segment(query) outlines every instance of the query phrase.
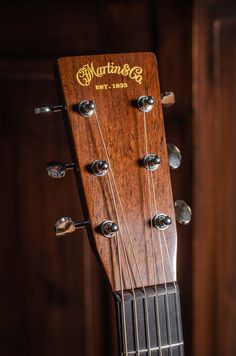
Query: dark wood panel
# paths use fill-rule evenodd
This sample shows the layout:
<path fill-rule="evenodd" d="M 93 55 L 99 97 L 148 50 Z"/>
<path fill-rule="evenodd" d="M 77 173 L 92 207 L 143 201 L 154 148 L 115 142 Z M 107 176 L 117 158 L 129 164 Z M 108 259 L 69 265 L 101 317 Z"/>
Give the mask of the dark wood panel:
<path fill-rule="evenodd" d="M 108 2 L 101 6 L 95 2 L 90 0 L 85 2 L 80 1 L 64 3 L 63 2 L 35 3 L 34 4 L 24 3 L 14 4 L 14 10 L 11 3 L 2 5 L 2 10 L 0 28 L 0 41 L 1 45 L 0 54 L 3 56 L 42 57 L 59 57 L 63 55 L 118 52 L 140 50 L 150 48 L 151 44 L 151 40 L 149 26 L 149 5 L 140 0 L 136 1 L 122 2 Z M 7 29 L 7 37 L 5 34 L 5 29 Z M 132 21 L 135 17 L 136 21 Z"/>
<path fill-rule="evenodd" d="M 214 114 L 215 127 L 215 158 L 214 162 L 215 174 L 215 246 L 214 250 L 215 254 L 215 295 L 217 296 L 215 304 L 217 312 L 216 318 L 217 326 L 217 332 L 215 349 L 217 355 L 225 355 L 230 356 L 235 354 L 236 350 L 236 341 L 234 335 L 234 331 L 236 324 L 236 299 L 235 272 L 236 246 L 235 234 L 236 224 L 234 216 L 234 209 L 236 198 L 235 180 L 236 174 L 236 157 L 235 148 L 236 126 L 235 118 L 236 106 L 235 100 L 231 101 L 231 95 L 236 92 L 236 10 L 234 19 L 215 20 L 213 24 L 214 64 L 214 79 L 215 83 L 214 90 L 215 116 Z M 220 174 L 217 165 L 220 161 Z"/>
<path fill-rule="evenodd" d="M 236 50 L 235 46 L 236 22 L 236 11 L 227 12 L 227 5 L 222 3 L 218 6 L 214 4 L 214 12 L 207 16 L 213 7 L 199 1 L 195 17 L 194 68 L 195 80 L 194 84 L 195 112 L 194 128 L 195 132 L 195 189 L 199 194 L 195 196 L 195 207 L 196 222 L 194 226 L 195 237 L 194 252 L 195 265 L 194 270 L 195 281 L 194 294 L 194 354 L 209 355 L 209 354 L 230 356 L 235 354 L 236 348 L 233 332 L 236 326 L 234 273 L 235 249 L 234 235 L 235 227 L 234 211 L 235 197 L 235 181 L 236 173 L 235 168 L 236 156 L 234 150 L 234 140 L 236 127 L 234 118 L 235 102 L 230 99 L 235 91 L 235 63 Z M 222 14 L 219 10 L 225 6 L 225 10 Z"/>
<path fill-rule="evenodd" d="M 68 2 L 66 6 L 64 2 L 55 2 L 36 3 L 32 4 L 25 2 L 15 3 L 14 6 L 10 3 L 4 3 L 1 7 L 2 11 L 1 15 L 0 36 L 1 48 L 0 52 L 2 56 L 11 56 L 36 57 L 54 56 L 60 54 L 76 51 L 87 51 L 97 47 L 97 35 L 99 34 L 100 24 L 96 17 L 96 9 L 97 5 L 90 1 L 86 2 Z"/>

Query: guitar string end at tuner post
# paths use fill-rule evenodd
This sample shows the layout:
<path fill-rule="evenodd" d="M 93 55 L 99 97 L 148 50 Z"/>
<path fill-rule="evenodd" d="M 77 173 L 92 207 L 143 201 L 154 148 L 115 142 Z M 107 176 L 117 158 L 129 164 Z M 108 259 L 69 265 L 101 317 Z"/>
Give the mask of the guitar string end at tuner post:
<path fill-rule="evenodd" d="M 100 226 L 100 231 L 103 236 L 109 238 L 114 237 L 117 233 L 119 229 L 119 225 L 109 220 L 106 221 L 104 221 Z"/>
<path fill-rule="evenodd" d="M 109 166 L 107 162 L 108 161 L 102 160 L 96 160 L 91 163 L 91 169 L 93 174 L 97 176 L 104 176 L 108 172 Z"/>
<path fill-rule="evenodd" d="M 172 106 L 175 102 L 175 96 L 173 92 L 171 91 L 167 91 L 161 94 L 161 103 L 162 103 L 164 107 L 168 107 Z"/>
<path fill-rule="evenodd" d="M 57 237 L 60 237 L 73 232 L 77 229 L 83 228 L 88 226 L 91 223 L 88 221 L 79 222 L 75 222 L 69 217 L 62 217 L 56 222 L 55 227 L 55 232 Z"/>
<path fill-rule="evenodd" d="M 154 154 L 148 154 L 143 158 L 143 162 L 144 166 L 147 170 L 152 171 L 156 170 L 159 166 L 161 162 L 161 160 L 159 156 Z"/>
<path fill-rule="evenodd" d="M 94 115 L 96 109 L 96 105 L 94 101 L 90 100 L 83 100 L 77 105 L 77 109 L 80 114 L 81 115 L 88 118 Z"/>
<path fill-rule="evenodd" d="M 153 97 L 151 96 L 140 96 L 137 100 L 137 105 L 138 109 L 142 111 L 143 112 L 147 112 L 151 111 L 155 103 L 155 101 Z"/>
<path fill-rule="evenodd" d="M 176 220 L 181 224 L 185 225 L 190 223 L 192 215 L 192 213 L 191 209 L 185 201 L 181 200 L 176 200 L 175 203 L 175 210 Z"/>
<path fill-rule="evenodd" d="M 46 165 L 46 169 L 49 176 L 53 178 L 58 179 L 63 178 L 68 170 L 72 170 L 74 169 L 76 165 L 72 162 L 73 163 L 66 164 L 62 162 L 52 161 L 54 162 L 50 162 Z"/>
<path fill-rule="evenodd" d="M 167 144 L 168 156 L 168 162 L 171 169 L 175 169 L 179 168 L 180 164 L 181 164 L 181 160 L 182 158 L 180 150 L 179 151 L 178 147 L 171 143 L 169 143 Z"/>
<path fill-rule="evenodd" d="M 163 230 L 167 229 L 172 222 L 172 219 L 168 216 L 165 214 L 162 213 L 155 215 L 152 221 L 153 226 L 157 229 L 162 230 Z"/>
<path fill-rule="evenodd" d="M 38 114 L 51 113 L 60 112 L 64 110 L 65 109 L 64 105 L 50 105 L 48 106 L 38 107 L 34 109 L 34 114 Z"/>

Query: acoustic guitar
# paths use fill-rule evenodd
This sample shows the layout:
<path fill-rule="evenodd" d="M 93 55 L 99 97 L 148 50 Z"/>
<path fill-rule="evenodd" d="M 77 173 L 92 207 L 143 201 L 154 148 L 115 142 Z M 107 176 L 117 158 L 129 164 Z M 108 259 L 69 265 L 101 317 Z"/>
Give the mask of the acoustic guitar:
<path fill-rule="evenodd" d="M 182 199 L 173 202 L 169 170 L 178 168 L 181 161 L 181 153 L 175 145 L 166 143 L 163 120 L 162 105 L 169 106 L 175 102 L 173 92 L 160 93 L 156 58 L 153 53 L 131 53 L 129 54 L 110 54 L 60 58 L 57 62 L 57 77 L 59 81 L 63 99 L 62 105 L 41 107 L 34 110 L 36 114 L 48 112 L 64 111 L 66 118 L 72 150 L 73 163 L 50 162 L 47 166 L 48 174 L 55 178 L 63 178 L 67 170 L 75 170 L 85 221 L 76 223 L 69 217 L 62 217 L 55 225 L 56 236 L 60 238 L 80 228 L 85 227 L 94 252 L 103 268 L 112 290 L 116 305 L 120 355 L 125 356 L 184 356 L 184 350 L 178 285 L 176 281 L 176 251 L 177 247 L 176 220 L 183 224 L 189 223 L 191 216 L 191 209 Z"/>

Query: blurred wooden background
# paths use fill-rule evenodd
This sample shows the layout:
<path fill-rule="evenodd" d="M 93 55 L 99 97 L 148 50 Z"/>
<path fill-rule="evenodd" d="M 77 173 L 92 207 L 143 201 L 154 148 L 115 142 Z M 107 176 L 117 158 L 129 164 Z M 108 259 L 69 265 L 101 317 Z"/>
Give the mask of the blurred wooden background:
<path fill-rule="evenodd" d="M 234 263 L 236 256 L 234 205 L 236 194 L 234 181 L 236 177 L 234 141 L 236 132 L 235 108 L 236 76 L 236 7 L 234 2 L 192 1 L 156 0 L 104 1 L 96 2 L 89 0 L 73 2 L 30 2 L 12 3 L 0 2 L 0 75 L 1 91 L 0 100 L 1 176 L 0 295 L 0 355 L 5 356 L 21 355 L 50 356 L 80 355 L 93 356 L 116 355 L 116 335 L 113 302 L 109 288 L 91 251 L 85 233 L 77 233 L 64 240 L 58 241 L 54 238 L 53 225 L 58 218 L 67 215 L 79 220 L 82 216 L 73 173 L 58 181 L 48 178 L 45 172 L 45 164 L 52 160 L 71 161 L 62 116 L 57 114 L 34 118 L 32 108 L 41 105 L 58 103 L 52 72 L 52 65 L 57 57 L 78 54 L 153 50 L 157 55 L 162 90 L 174 90 L 177 104 L 165 111 L 167 140 L 179 146 L 183 155 L 182 167 L 172 175 L 174 197 L 186 200 L 193 208 L 193 223 L 187 227 L 179 227 L 178 254 L 178 278 L 181 290 L 183 325 L 187 356 L 234 356 L 236 352 L 236 339 L 234 335 L 236 324 L 236 279 L 234 275 Z"/>

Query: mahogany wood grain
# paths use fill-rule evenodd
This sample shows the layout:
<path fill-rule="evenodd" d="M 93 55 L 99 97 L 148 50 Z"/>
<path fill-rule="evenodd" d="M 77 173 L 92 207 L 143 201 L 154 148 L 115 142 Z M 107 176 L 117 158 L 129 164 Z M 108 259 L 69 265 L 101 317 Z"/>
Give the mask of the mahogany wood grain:
<path fill-rule="evenodd" d="M 153 285 L 175 280 L 176 244 L 176 229 L 164 129 L 156 60 L 152 53 L 135 53 L 131 54 L 118 54 L 61 58 L 57 62 L 68 115 L 84 196 L 85 213 L 91 222 L 89 237 L 102 264 L 113 290 L 117 291 L 121 289 L 119 270 L 119 262 L 122 267 L 124 289 Z M 96 111 L 107 149 L 112 170 L 116 181 L 117 192 L 114 188 L 117 207 L 116 213 L 109 185 L 109 176 L 112 177 L 111 173 L 103 177 L 96 177 L 87 170 L 88 165 L 96 159 L 107 159 L 98 128 L 95 115 L 90 118 L 82 117 L 72 108 L 82 100 L 94 100 L 97 107 Z M 76 79 L 76 74 L 81 67 L 92 62 L 95 69 L 101 66 L 105 66 L 109 62 L 122 67 L 127 62 L 131 68 L 139 65 L 143 70 L 141 83 L 122 75 L 114 74 L 104 75 L 100 78 L 94 76 L 89 86 L 81 86 Z M 154 208 L 155 203 L 152 199 L 152 217 L 150 213 L 148 179 L 149 172 L 140 164 L 146 153 L 144 130 L 144 115 L 146 115 L 148 146 L 148 152 L 158 154 L 161 158 L 161 164 L 158 170 L 152 173 L 155 190 L 155 196 L 158 212 Z M 161 212 L 170 216 L 173 221 L 170 227 L 163 233 L 159 232 L 153 227 L 157 259 L 153 253 L 150 220 L 156 214 Z M 115 238 L 107 239 L 96 230 L 104 220 L 120 221 L 120 231 Z M 155 99 L 155 104 L 152 111 L 145 114 L 136 108 L 132 102 L 142 95 L 152 95 Z M 127 83 L 127 88 L 113 89 L 113 83 Z M 108 90 L 96 90 L 96 85 L 108 84 Z M 117 238 L 120 238 L 120 263 L 118 258 Z M 130 267 L 131 277 L 128 272 L 127 261 Z M 165 247 L 164 238 L 168 247 L 168 253 Z M 154 271 L 157 266 L 157 277 Z M 126 261 L 124 250 L 128 256 Z M 159 245 L 159 238 L 163 241 Z M 122 209 L 119 203 L 120 198 Z M 164 270 L 162 265 L 164 260 Z"/>

